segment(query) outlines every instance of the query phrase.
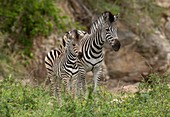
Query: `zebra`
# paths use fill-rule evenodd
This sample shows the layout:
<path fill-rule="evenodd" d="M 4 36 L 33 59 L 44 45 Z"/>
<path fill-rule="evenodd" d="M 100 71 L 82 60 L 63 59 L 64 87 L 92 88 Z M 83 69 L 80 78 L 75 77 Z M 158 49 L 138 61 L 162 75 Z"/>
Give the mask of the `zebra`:
<path fill-rule="evenodd" d="M 45 56 L 45 65 L 47 73 L 47 77 L 48 76 L 45 80 L 44 82 L 44 86 L 45 88 L 48 83 L 46 82 L 50 82 L 50 77 L 53 72 L 52 69 L 54 62 L 54 60 L 58 58 L 58 54 L 59 56 L 61 52 L 62 53 L 65 51 L 70 40 L 69 37 L 70 35 L 70 37 L 74 35 L 71 34 L 76 34 L 71 32 L 75 32 L 72 30 L 67 32 L 66 32 L 63 37 L 59 46 L 60 47 L 58 47 L 54 49 L 50 50 L 50 53 L 49 51 L 47 55 L 49 56 Z M 86 33 L 87 35 L 87 32 L 80 30 L 76 30 L 76 33 L 77 33 L 79 38 L 82 38 Z"/>
<path fill-rule="evenodd" d="M 82 57 L 79 60 L 79 71 L 80 71 L 78 83 L 77 82 L 79 88 L 81 87 L 83 90 L 84 95 L 86 95 L 86 81 L 85 76 L 86 78 L 86 72 L 91 71 L 93 72 L 94 80 L 94 92 L 96 92 L 97 84 L 99 79 L 100 79 L 102 68 L 101 70 L 101 65 L 104 59 L 103 50 L 103 45 L 107 40 L 112 47 L 114 51 L 118 51 L 119 50 L 121 45 L 118 39 L 117 32 L 117 28 L 116 24 L 118 17 L 118 15 L 112 15 L 112 13 L 108 11 L 105 11 L 92 25 L 90 28 L 90 33 L 85 35 L 81 40 L 81 48 L 82 46 L 80 53 Z M 79 94 L 81 93 L 79 92 L 78 92 Z"/>
<path fill-rule="evenodd" d="M 61 91 L 62 81 L 64 81 L 64 85 L 66 88 L 67 93 L 68 91 L 72 90 L 72 93 L 75 94 L 74 92 L 75 92 L 74 90 L 76 86 L 75 86 L 78 75 L 79 68 L 77 63 L 77 59 L 81 57 L 77 55 L 80 55 L 78 51 L 80 50 L 80 40 L 82 37 L 81 35 L 85 36 L 84 35 L 83 33 L 76 30 L 72 30 L 64 35 L 64 37 L 62 41 L 62 45 L 57 49 L 52 50 L 46 55 L 45 60 L 45 65 L 47 72 L 48 78 L 50 79 L 51 85 L 51 90 L 52 96 L 56 96 L 56 92 L 57 93 L 58 101 L 61 102 Z M 73 88 L 72 85 L 72 81 L 73 83 Z"/>

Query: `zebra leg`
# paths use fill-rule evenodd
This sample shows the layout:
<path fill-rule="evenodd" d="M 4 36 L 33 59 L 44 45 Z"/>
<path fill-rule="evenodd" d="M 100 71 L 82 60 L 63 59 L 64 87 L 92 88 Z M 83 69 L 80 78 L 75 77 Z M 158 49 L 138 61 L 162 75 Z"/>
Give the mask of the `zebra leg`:
<path fill-rule="evenodd" d="M 94 78 L 94 91 L 95 93 L 97 89 L 98 81 L 99 81 L 102 74 L 102 67 L 100 65 L 99 67 L 95 67 L 93 70 Z"/>
<path fill-rule="evenodd" d="M 66 94 L 70 94 L 69 93 L 71 89 L 70 82 L 69 78 L 66 77 L 62 79 L 64 82 L 64 91 Z"/>
<path fill-rule="evenodd" d="M 81 72 L 79 72 L 73 76 L 72 77 L 71 79 L 72 91 L 73 98 L 75 98 L 75 97 L 80 95 L 81 81 L 80 83 L 78 79 L 79 77 L 79 73 Z M 79 86 L 79 87 L 78 88 L 78 86 Z"/>
<path fill-rule="evenodd" d="M 103 60 L 102 64 L 101 68 L 102 66 L 102 72 L 101 79 L 99 80 L 106 81 L 109 79 L 110 79 L 108 72 L 107 67 L 104 61 Z"/>
<path fill-rule="evenodd" d="M 73 90 L 72 89 L 72 78 L 69 78 L 68 87 L 69 91 Z"/>
<path fill-rule="evenodd" d="M 50 81 L 50 76 L 48 76 L 45 80 L 43 84 L 43 88 L 46 88 L 47 85 L 50 84 L 51 80 Z M 52 77 L 52 76 L 51 75 L 51 77 Z"/>
<path fill-rule="evenodd" d="M 72 77 L 71 79 L 72 87 L 72 91 L 71 89 L 72 93 L 72 97 L 75 98 L 76 90 L 74 89 L 77 89 L 76 86 L 77 79 Z"/>
<path fill-rule="evenodd" d="M 80 77 L 78 77 L 76 83 L 77 87 L 76 85 L 76 91 L 77 89 L 76 93 L 78 97 L 80 94 L 81 89 L 82 85 L 81 87 L 81 82 Z"/>
<path fill-rule="evenodd" d="M 56 78 L 53 76 L 50 77 L 51 85 L 51 89 L 50 87 L 51 91 L 51 95 L 55 97 L 56 97 L 56 90 L 57 92 L 56 85 Z"/>
<path fill-rule="evenodd" d="M 79 74 L 77 84 L 77 88 L 79 92 L 77 93 L 80 94 L 80 90 L 82 87 L 83 93 L 83 95 L 86 96 L 86 72 L 84 68 L 79 68 Z"/>
<path fill-rule="evenodd" d="M 76 82 L 75 84 L 76 81 L 72 78 L 74 77 L 69 77 L 71 78 L 67 78 L 67 85 L 66 85 L 68 90 L 67 91 L 68 95 L 69 93 L 74 99 L 75 95 L 74 97 L 75 90 L 75 86 Z"/>
<path fill-rule="evenodd" d="M 75 77 L 76 79 L 76 95 L 79 96 L 80 95 L 80 91 L 82 86 L 81 87 L 81 82 L 80 77 L 81 79 L 80 74 L 80 72 L 77 73 L 79 74 Z"/>
<path fill-rule="evenodd" d="M 68 77 L 70 78 L 67 78 L 67 86 L 68 90 L 67 91 L 68 94 L 73 94 L 71 92 L 73 87 L 72 86 L 72 77 Z"/>
<path fill-rule="evenodd" d="M 57 85 L 57 93 L 58 101 L 61 105 L 61 90 L 62 86 L 61 88 L 62 84 L 62 79 L 60 77 L 56 77 Z"/>

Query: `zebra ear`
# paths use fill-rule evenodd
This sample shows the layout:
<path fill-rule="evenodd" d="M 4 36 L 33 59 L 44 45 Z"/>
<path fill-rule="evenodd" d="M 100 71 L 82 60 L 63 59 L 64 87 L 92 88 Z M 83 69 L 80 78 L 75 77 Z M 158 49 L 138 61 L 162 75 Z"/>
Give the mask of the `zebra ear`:
<path fill-rule="evenodd" d="M 103 14 L 104 19 L 105 21 L 109 21 L 111 24 L 114 20 L 114 18 L 111 12 L 109 11 L 105 11 Z"/>
<path fill-rule="evenodd" d="M 103 18 L 106 22 L 107 20 L 107 12 L 106 10 L 103 14 Z"/>
<path fill-rule="evenodd" d="M 109 23 L 116 22 L 119 17 L 119 14 L 115 15 L 114 15 L 109 11 L 105 11 L 103 17 L 104 15 L 104 18 L 105 20 L 111 22 Z"/>
<path fill-rule="evenodd" d="M 78 38 L 79 40 L 79 35 L 77 30 L 75 29 L 74 31 L 76 41 Z"/>
<path fill-rule="evenodd" d="M 79 42 L 80 34 L 79 36 L 78 30 L 75 29 L 71 31 L 71 36 L 72 34 L 71 38 L 75 40 L 75 42 Z"/>
<path fill-rule="evenodd" d="M 115 22 L 119 19 L 120 15 L 120 13 L 119 13 L 115 15 L 113 15 L 114 19 L 114 23 Z"/>
<path fill-rule="evenodd" d="M 111 12 L 108 12 L 107 15 L 108 18 L 111 23 L 115 21 L 115 19 L 114 14 L 113 16 Z"/>

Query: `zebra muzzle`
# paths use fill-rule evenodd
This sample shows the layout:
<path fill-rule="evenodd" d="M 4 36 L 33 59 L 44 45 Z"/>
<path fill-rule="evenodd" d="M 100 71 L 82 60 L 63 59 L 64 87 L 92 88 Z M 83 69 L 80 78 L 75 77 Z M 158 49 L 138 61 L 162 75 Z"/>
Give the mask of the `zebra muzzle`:
<path fill-rule="evenodd" d="M 114 51 L 118 51 L 120 49 L 121 45 L 119 40 L 117 39 L 115 39 L 114 44 L 112 47 Z"/>
<path fill-rule="evenodd" d="M 82 52 L 78 52 L 78 57 L 77 55 L 78 59 L 81 59 L 83 57 L 83 53 Z"/>

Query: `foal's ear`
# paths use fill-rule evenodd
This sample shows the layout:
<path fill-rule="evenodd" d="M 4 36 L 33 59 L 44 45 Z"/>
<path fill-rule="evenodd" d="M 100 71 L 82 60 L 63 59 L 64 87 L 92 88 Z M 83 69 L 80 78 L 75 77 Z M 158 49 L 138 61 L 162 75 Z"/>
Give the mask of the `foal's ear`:
<path fill-rule="evenodd" d="M 75 40 L 78 40 L 79 39 L 79 35 L 77 30 L 76 29 L 72 30 L 74 31 L 74 36 Z"/>
<path fill-rule="evenodd" d="M 76 41 L 80 40 L 79 39 L 79 35 L 77 30 L 75 29 L 71 31 L 70 36 L 71 34 L 71 39 L 75 40 Z"/>
<path fill-rule="evenodd" d="M 69 36 L 69 32 L 66 32 L 62 39 L 62 44 L 65 48 L 66 44 L 66 40 L 67 41 Z"/>

